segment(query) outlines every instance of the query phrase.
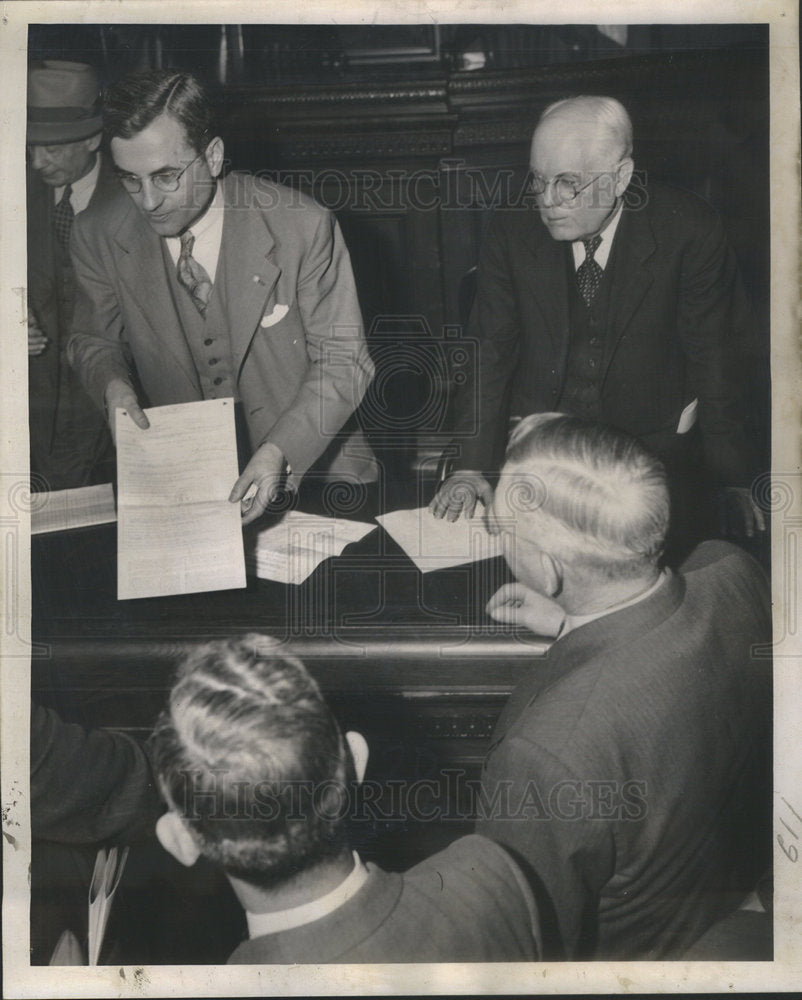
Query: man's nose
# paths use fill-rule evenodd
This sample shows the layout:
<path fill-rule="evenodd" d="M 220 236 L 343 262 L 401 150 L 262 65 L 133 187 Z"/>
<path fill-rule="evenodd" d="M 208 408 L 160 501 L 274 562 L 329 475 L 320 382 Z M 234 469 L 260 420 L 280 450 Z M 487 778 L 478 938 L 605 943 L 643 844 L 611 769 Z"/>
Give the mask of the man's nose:
<path fill-rule="evenodd" d="M 152 211 L 159 207 L 164 197 L 164 193 L 154 186 L 151 179 L 147 178 L 142 181 L 142 187 L 139 196 L 142 207 L 147 211 Z"/>
<path fill-rule="evenodd" d="M 540 196 L 540 198 L 544 207 L 549 208 L 562 203 L 556 193 L 556 183 L 553 179 L 545 182 L 545 186 L 544 190 Z"/>
<path fill-rule="evenodd" d="M 40 146 L 30 146 L 31 165 L 34 171 L 38 171 L 44 168 L 48 161 L 44 148 Z"/>

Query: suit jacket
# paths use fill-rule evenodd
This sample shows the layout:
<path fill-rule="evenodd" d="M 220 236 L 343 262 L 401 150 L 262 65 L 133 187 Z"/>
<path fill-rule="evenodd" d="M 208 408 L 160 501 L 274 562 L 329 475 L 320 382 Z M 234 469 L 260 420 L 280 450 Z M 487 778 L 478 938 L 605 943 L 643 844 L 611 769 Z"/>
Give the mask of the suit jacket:
<path fill-rule="evenodd" d="M 602 420 L 641 438 L 662 456 L 677 447 L 676 431 L 682 410 L 696 397 L 707 464 L 720 485 L 749 484 L 757 462 L 744 431 L 743 356 L 751 331 L 751 314 L 720 219 L 709 205 L 692 194 L 656 185 L 628 191 L 608 266 L 613 264 L 608 329 L 602 364 Z M 476 296 L 468 331 L 478 344 L 477 367 L 457 406 L 458 467 L 491 471 L 498 467 L 506 441 L 508 416 L 556 410 L 563 386 L 570 338 L 569 315 L 570 243 L 552 239 L 534 205 L 520 208 L 496 212 L 483 245 Z"/>
<path fill-rule="evenodd" d="M 706 542 L 646 600 L 581 626 L 553 644 L 546 657 L 514 691 L 497 726 L 482 776 L 484 815 L 480 815 L 476 830 L 506 846 L 544 894 L 539 899 L 546 941 L 555 930 L 567 958 L 660 959 L 678 956 L 709 927 L 737 905 L 771 864 L 771 719 L 770 604 L 767 584 L 759 565 L 741 550 L 725 542 Z"/>
<path fill-rule="evenodd" d="M 337 436 L 356 409 L 373 374 L 348 253 L 334 216 L 305 195 L 251 176 L 233 173 L 222 182 L 226 208 L 220 253 L 229 279 L 223 292 L 237 384 L 253 450 L 268 439 L 282 450 L 297 480 L 316 462 L 331 473 L 365 479 L 375 478 L 371 452 L 358 431 L 342 442 Z M 68 355 L 91 395 L 102 408 L 105 388 L 111 378 L 138 379 L 147 405 L 155 406 L 203 399 L 195 367 L 169 287 L 161 240 L 126 194 L 121 192 L 113 204 L 100 211 L 83 213 L 74 226 L 71 250 L 80 287 Z"/>
<path fill-rule="evenodd" d="M 53 189 L 43 183 L 35 172 L 29 170 L 27 178 L 28 303 L 49 340 L 47 348 L 39 355 L 29 357 L 29 415 L 32 471 L 44 477 L 47 488 L 60 489 L 85 485 L 95 479 L 94 470 L 113 455 L 111 440 L 102 414 L 93 403 L 70 366 L 65 352 L 75 299 L 75 278 L 69 255 L 58 242 L 53 225 L 54 203 Z M 89 205 L 101 208 L 114 198 L 119 186 L 102 158 L 99 174 Z M 110 461 L 109 468 L 96 469 L 104 480 L 114 471 Z"/>
<path fill-rule="evenodd" d="M 229 964 L 451 962 L 530 961 L 540 958 L 538 918 L 531 892 L 517 867 L 500 847 L 474 834 L 458 840 L 404 874 L 388 873 L 368 863 L 369 877 L 358 893 L 331 914 L 301 927 L 252 939 L 241 944 L 229 958 Z"/>
<path fill-rule="evenodd" d="M 33 704 L 31 708 L 31 830 L 33 838 L 68 844 L 91 844 L 112 840 L 125 843 L 153 833 L 156 821 L 164 810 L 147 756 L 140 746 L 125 734 L 101 730 L 86 731 L 80 725 L 63 722 L 52 709 Z"/>

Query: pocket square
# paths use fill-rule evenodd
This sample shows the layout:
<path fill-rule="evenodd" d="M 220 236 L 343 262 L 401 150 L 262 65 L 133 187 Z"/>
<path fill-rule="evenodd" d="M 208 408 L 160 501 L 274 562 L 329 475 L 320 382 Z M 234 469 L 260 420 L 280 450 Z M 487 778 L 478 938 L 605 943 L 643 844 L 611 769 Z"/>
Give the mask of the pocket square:
<path fill-rule="evenodd" d="M 289 306 L 285 304 L 276 304 L 271 312 L 264 314 L 260 322 L 261 328 L 266 328 L 275 324 L 282 320 L 289 310 Z"/>

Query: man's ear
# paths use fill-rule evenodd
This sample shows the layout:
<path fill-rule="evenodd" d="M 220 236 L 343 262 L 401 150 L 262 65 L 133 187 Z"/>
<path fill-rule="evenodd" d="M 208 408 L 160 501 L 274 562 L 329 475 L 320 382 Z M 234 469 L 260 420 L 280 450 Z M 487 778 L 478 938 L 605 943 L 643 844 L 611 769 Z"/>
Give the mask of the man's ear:
<path fill-rule="evenodd" d="M 182 864 L 189 868 L 193 865 L 201 854 L 191 833 L 180 816 L 171 810 L 161 816 L 156 825 L 156 835 L 162 847 Z"/>
<path fill-rule="evenodd" d="M 543 580 L 547 596 L 551 597 L 555 597 L 562 591 L 563 577 L 563 569 L 561 563 L 551 555 L 541 550 L 539 554 L 543 576 Z"/>
<path fill-rule="evenodd" d="M 625 157 L 620 162 L 616 171 L 615 196 L 619 197 L 623 195 L 630 183 L 634 169 L 634 163 L 633 159 L 629 157 Z"/>
<path fill-rule="evenodd" d="M 86 140 L 87 149 L 92 152 L 96 152 L 100 146 L 102 138 L 102 133 L 98 133 L 97 135 L 93 136 Z"/>
<path fill-rule="evenodd" d="M 369 750 L 367 742 L 362 734 L 354 731 L 349 731 L 345 733 L 345 738 L 349 746 L 353 759 L 355 768 L 357 782 L 361 783 L 363 780 L 369 756 Z"/>
<path fill-rule="evenodd" d="M 204 155 L 210 171 L 213 177 L 218 177 L 221 172 L 224 161 L 224 144 L 222 138 L 218 136 L 213 138 L 207 146 Z"/>

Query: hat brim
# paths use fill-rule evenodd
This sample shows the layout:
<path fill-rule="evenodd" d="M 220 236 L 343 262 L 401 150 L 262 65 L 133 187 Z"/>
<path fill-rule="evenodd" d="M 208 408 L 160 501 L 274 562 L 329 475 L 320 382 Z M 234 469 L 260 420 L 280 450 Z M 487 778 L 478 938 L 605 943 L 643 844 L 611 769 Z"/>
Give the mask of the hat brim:
<path fill-rule="evenodd" d="M 102 131 L 103 121 L 101 115 L 74 122 L 27 122 L 26 143 L 33 145 L 50 144 L 54 145 L 80 141 L 91 137 Z"/>

